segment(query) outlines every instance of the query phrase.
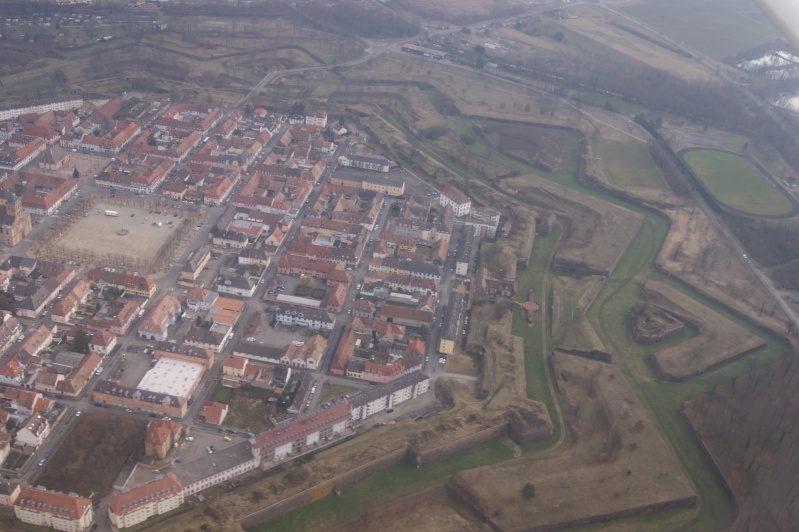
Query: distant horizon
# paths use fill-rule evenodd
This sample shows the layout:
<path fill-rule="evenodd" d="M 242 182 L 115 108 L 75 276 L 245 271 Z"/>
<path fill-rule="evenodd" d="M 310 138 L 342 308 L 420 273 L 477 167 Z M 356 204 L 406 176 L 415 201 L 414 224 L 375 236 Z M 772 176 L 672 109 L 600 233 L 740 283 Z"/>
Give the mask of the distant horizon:
<path fill-rule="evenodd" d="M 798 51 L 799 49 L 799 4 L 792 1 L 794 0 L 754 0 L 755 4 L 762 10 L 782 34 Z"/>

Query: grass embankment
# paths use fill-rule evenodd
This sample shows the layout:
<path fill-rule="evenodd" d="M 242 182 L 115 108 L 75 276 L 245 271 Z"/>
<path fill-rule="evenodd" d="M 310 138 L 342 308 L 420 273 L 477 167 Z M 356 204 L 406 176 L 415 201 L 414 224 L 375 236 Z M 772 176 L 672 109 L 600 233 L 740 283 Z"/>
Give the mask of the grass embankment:
<path fill-rule="evenodd" d="M 401 464 L 343 489 L 340 496 L 330 496 L 315 502 L 255 529 L 259 532 L 266 532 L 290 530 L 325 530 L 362 512 L 415 492 L 423 488 L 445 480 L 457 471 L 492 464 L 512 457 L 512 451 L 500 440 L 494 440 L 431 465 L 418 469 L 410 464 Z"/>
<path fill-rule="evenodd" d="M 792 208 L 789 200 L 772 185 L 765 176 L 746 159 L 732 154 L 709 150 L 695 150 L 686 154 L 685 158 L 705 185 L 718 200 L 728 206 L 748 213 L 766 215 L 775 215 L 787 213 Z"/>

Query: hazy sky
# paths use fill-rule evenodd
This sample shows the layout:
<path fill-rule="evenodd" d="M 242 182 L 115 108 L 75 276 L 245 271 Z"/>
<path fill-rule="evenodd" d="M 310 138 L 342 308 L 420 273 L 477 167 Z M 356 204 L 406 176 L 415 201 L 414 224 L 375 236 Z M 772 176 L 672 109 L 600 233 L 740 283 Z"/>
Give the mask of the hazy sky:
<path fill-rule="evenodd" d="M 797 50 L 799 50 L 799 2 L 796 0 L 755 0 L 755 2 L 778 28 L 786 39 L 792 43 Z"/>

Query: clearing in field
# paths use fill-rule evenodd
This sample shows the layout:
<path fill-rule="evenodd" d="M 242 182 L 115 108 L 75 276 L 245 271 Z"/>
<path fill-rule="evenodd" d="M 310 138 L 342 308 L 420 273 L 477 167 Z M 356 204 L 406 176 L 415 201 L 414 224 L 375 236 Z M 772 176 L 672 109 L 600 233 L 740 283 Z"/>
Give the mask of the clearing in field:
<path fill-rule="evenodd" d="M 99 499 L 110 493 L 115 479 L 128 459 L 134 458 L 145 449 L 143 445 L 147 422 L 129 417 L 96 412 L 86 412 L 73 426 L 53 455 L 46 463 L 43 470 L 34 483 L 44 486 L 51 490 L 66 492 L 75 492 L 86 498 L 92 494 Z"/>
<path fill-rule="evenodd" d="M 479 123 L 475 126 L 487 143 L 505 155 L 536 167 L 545 169 L 550 172 L 557 172 L 561 170 L 565 151 L 568 133 L 563 130 L 550 128 L 536 127 L 515 126 L 504 124 Z"/>
<path fill-rule="evenodd" d="M 683 380 L 700 374 L 731 359 L 744 355 L 766 345 L 766 341 L 755 334 L 690 297 L 671 285 L 659 281 L 649 280 L 641 292 L 644 300 L 676 316 L 698 329 L 698 336 L 657 351 L 651 357 L 656 370 L 661 377 L 670 380 Z"/>
<path fill-rule="evenodd" d="M 747 213 L 765 215 L 778 215 L 788 213 L 792 206 L 790 201 L 768 181 L 766 177 L 747 160 L 737 155 L 713 150 L 693 150 L 685 154 L 684 158 L 688 162 L 705 185 L 719 201 L 730 207 Z"/>
<path fill-rule="evenodd" d="M 645 144 L 632 141 L 612 141 L 601 139 L 592 144 L 593 153 L 603 173 L 611 183 L 621 188 L 639 187 L 665 189 L 665 184 L 650 155 Z"/>
<path fill-rule="evenodd" d="M 692 506 L 696 501 L 693 487 L 682 471 L 680 465 L 619 368 L 603 363 L 556 353 L 553 357 L 554 371 L 564 402 L 564 411 L 574 432 L 574 445 L 556 456 L 542 460 L 520 460 L 494 467 L 485 467 L 456 474 L 448 484 L 459 497 L 498 529 L 507 530 L 556 529 L 608 520 L 622 512 L 629 516 L 665 509 Z"/>

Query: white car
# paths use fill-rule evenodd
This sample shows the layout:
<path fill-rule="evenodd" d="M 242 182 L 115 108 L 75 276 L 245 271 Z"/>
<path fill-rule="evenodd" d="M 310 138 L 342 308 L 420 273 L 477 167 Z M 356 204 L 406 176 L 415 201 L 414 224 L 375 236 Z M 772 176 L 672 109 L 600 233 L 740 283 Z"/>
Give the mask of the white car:
<path fill-rule="evenodd" d="M 188 437 L 187 437 L 184 439 L 188 442 L 190 442 L 194 441 L 194 438 L 190 436 Z"/>

